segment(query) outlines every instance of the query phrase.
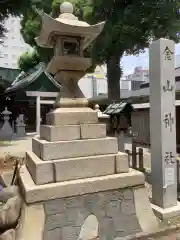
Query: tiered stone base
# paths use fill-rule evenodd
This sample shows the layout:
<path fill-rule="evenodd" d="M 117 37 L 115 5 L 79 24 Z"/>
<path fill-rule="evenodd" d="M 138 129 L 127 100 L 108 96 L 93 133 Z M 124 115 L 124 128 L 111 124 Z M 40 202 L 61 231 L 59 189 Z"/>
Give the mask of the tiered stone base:
<path fill-rule="evenodd" d="M 20 172 L 20 182 L 25 201 L 21 223 L 18 233 L 20 239 L 27 240 L 37 239 L 38 240 L 65 240 L 112 239 L 119 237 L 123 237 L 137 232 L 154 230 L 158 227 L 158 223 L 153 213 L 148 199 L 148 195 L 144 186 L 144 177 L 142 173 L 129 169 L 128 164 L 128 159 L 126 154 L 118 152 L 117 139 L 106 137 L 106 127 L 102 124 L 98 124 L 97 112 L 87 108 L 61 108 L 49 113 L 47 117 L 48 126 L 41 126 L 40 138 L 34 138 L 32 142 L 33 153 L 26 153 L 26 167 L 23 167 Z M 31 228 L 27 229 L 30 221 L 31 219 Z"/>

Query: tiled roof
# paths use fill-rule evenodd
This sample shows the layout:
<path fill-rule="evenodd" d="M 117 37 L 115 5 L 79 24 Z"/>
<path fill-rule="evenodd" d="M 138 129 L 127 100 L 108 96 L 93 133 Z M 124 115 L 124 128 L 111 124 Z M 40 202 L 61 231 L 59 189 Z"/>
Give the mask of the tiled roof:
<path fill-rule="evenodd" d="M 28 73 L 22 72 L 20 73 L 13 82 L 9 88 L 7 88 L 5 92 L 7 93 L 17 91 L 19 89 L 21 89 L 27 86 L 38 79 L 41 74 L 44 73 L 47 77 L 57 88 L 61 88 L 61 86 L 46 70 L 45 64 L 41 63 L 40 63 L 37 65 L 32 69 L 27 72 Z"/>
<path fill-rule="evenodd" d="M 121 113 L 128 105 L 133 111 L 133 109 L 132 105 L 124 101 L 123 101 L 119 103 L 113 103 L 109 105 L 103 113 L 106 114 L 110 115 L 114 114 L 118 114 Z"/>

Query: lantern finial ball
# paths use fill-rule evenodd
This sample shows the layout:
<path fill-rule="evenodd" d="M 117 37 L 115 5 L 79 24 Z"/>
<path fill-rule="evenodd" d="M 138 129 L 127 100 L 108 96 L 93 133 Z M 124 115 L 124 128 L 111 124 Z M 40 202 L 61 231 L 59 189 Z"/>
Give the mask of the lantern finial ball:
<path fill-rule="evenodd" d="M 61 14 L 66 13 L 72 14 L 74 10 L 73 7 L 73 5 L 69 2 L 63 2 L 60 6 L 60 12 Z"/>

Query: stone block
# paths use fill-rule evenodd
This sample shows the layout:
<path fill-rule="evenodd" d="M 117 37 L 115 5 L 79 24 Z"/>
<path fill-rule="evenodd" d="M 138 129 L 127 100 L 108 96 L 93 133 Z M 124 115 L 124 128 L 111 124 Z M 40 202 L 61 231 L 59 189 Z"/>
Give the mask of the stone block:
<path fill-rule="evenodd" d="M 58 141 L 62 141 L 71 140 L 80 139 L 80 126 L 78 125 L 63 125 L 57 126 L 45 125 L 41 125 L 40 128 L 40 138 L 52 142 Z"/>
<path fill-rule="evenodd" d="M 81 108 L 58 108 L 51 112 L 46 115 L 46 120 L 48 125 L 67 125 L 91 123 L 98 123 L 98 119 L 97 112 L 93 110 L 90 108 L 83 107 Z"/>
<path fill-rule="evenodd" d="M 136 214 L 129 215 L 125 214 L 121 214 L 121 215 L 118 219 L 118 216 L 114 218 L 114 223 L 116 231 L 117 232 L 121 232 L 123 229 L 126 234 L 126 236 L 129 235 L 133 235 L 142 231 L 141 228 L 140 223 L 139 225 L 138 219 L 136 215 Z M 145 220 L 148 221 L 148 220 L 149 219 Z M 116 236 L 118 236 L 117 234 Z"/>
<path fill-rule="evenodd" d="M 78 239 L 79 231 L 80 231 L 80 227 L 68 226 L 64 226 L 66 227 L 62 228 L 62 240 L 73 240 Z"/>
<path fill-rule="evenodd" d="M 82 207 L 83 209 L 83 203 L 80 204 L 82 204 L 81 207 L 77 208 L 68 208 L 66 212 L 65 225 L 68 226 L 80 227 L 83 224 L 85 216 L 84 215 L 84 211 L 81 210 Z"/>
<path fill-rule="evenodd" d="M 82 124 L 80 125 L 81 133 L 81 139 L 86 139 L 101 138 L 105 138 L 106 136 L 106 125 L 104 124 Z"/>
<path fill-rule="evenodd" d="M 82 203 L 80 198 L 82 197 L 80 196 L 72 196 L 74 197 L 69 197 L 65 199 L 65 205 L 67 209 L 81 208 L 82 207 Z"/>
<path fill-rule="evenodd" d="M 136 213 L 135 209 L 135 205 L 133 199 L 129 200 L 122 201 L 121 205 L 122 213 L 126 214 L 127 215 L 132 215 Z"/>
<path fill-rule="evenodd" d="M 45 161 L 52 160 L 56 160 L 66 158 L 70 158 L 83 157 L 97 155 L 114 154 L 118 152 L 118 148 L 117 139 L 115 138 L 107 137 L 105 138 L 95 139 L 81 140 L 65 141 L 53 142 L 49 142 L 45 140 L 41 140 L 37 138 L 33 138 L 32 140 L 33 144 L 32 143 L 33 152 L 40 158 Z"/>
<path fill-rule="evenodd" d="M 26 155 L 26 165 L 31 175 L 34 182 L 38 185 L 48 183 L 50 183 L 54 182 L 54 177 L 53 164 L 51 161 L 47 161 L 45 162 L 40 159 L 32 152 L 27 152 Z"/>
<path fill-rule="evenodd" d="M 148 189 L 142 186 L 138 186 L 133 188 L 134 202 L 135 203 L 136 215 L 139 221 L 139 223 L 143 232 L 150 232 L 158 229 L 159 227 L 159 223 L 156 218 L 154 214 L 152 209 L 152 205 L 150 204 L 148 196 Z M 178 215 L 180 212 L 180 211 L 179 211 Z M 179 209 L 180 210 L 180 206 Z M 158 217 L 160 217 L 159 215 Z M 148 218 L 148 222 L 147 220 Z"/>
<path fill-rule="evenodd" d="M 45 232 L 44 236 L 44 240 L 61 240 L 62 238 L 62 233 L 60 228 L 55 228 L 57 229 L 53 229 Z"/>
<path fill-rule="evenodd" d="M 27 203 L 31 203 L 50 200 L 51 199 L 63 198 L 67 197 L 78 196 L 90 193 L 96 193 L 111 190 L 126 188 L 134 186 L 143 185 L 144 183 L 144 175 L 140 172 L 134 170 L 130 170 L 129 173 L 125 173 L 109 175 L 105 176 L 97 177 L 82 179 L 68 181 L 48 184 L 42 185 L 35 185 L 26 167 L 22 166 L 20 170 L 20 185 L 26 201 Z"/>
<path fill-rule="evenodd" d="M 100 239 L 114 239 L 114 229 L 113 218 L 106 217 L 102 219 L 100 223 L 99 230 Z"/>
<path fill-rule="evenodd" d="M 111 201 L 111 198 L 110 201 L 107 203 L 106 208 L 106 214 L 108 217 L 112 217 L 116 215 L 121 214 L 121 201 L 122 200 L 118 199 Z"/>
<path fill-rule="evenodd" d="M 66 208 L 65 204 L 63 199 L 53 199 L 55 200 L 46 201 L 44 204 L 45 213 L 48 215 L 61 214 L 65 212 Z"/>
<path fill-rule="evenodd" d="M 46 217 L 45 226 L 45 230 L 47 231 L 58 228 L 62 228 L 65 224 L 64 219 L 65 219 L 65 215 L 63 214 L 55 214 L 53 215 L 47 215 Z"/>
<path fill-rule="evenodd" d="M 102 155 L 83 157 L 66 159 L 56 160 L 54 161 L 55 177 L 56 182 L 65 181 L 76 179 L 94 177 L 108 175 L 114 174 L 115 172 L 115 156 L 116 155 L 113 154 L 109 155 Z"/>
<path fill-rule="evenodd" d="M 124 173 L 129 171 L 129 167 L 128 156 L 127 154 L 122 152 L 118 152 L 118 154 L 116 156 L 116 173 Z"/>

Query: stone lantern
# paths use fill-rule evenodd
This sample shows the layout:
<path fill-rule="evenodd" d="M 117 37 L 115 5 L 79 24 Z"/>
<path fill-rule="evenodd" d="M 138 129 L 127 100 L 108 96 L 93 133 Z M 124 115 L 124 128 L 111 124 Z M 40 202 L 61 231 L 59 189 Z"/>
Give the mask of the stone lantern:
<path fill-rule="evenodd" d="M 79 21 L 73 14 L 73 6 L 69 3 L 62 3 L 61 8 L 61 14 L 58 19 L 53 19 L 47 15 L 43 14 L 43 25 L 40 37 L 36 40 L 39 45 L 45 47 L 53 47 L 55 51 L 54 56 L 48 66 L 48 70 L 63 85 L 59 97 L 56 101 L 56 109 L 47 114 L 47 125 L 40 125 L 40 136 L 32 138 L 32 152 L 27 152 L 25 165 L 20 168 L 19 180 L 25 202 L 19 230 L 20 239 L 29 240 L 63 240 L 117 239 L 143 231 L 151 232 L 153 228 L 157 228 L 157 222 L 148 202 L 148 195 L 145 191 L 143 174 L 137 171 L 129 170 L 128 158 L 127 154 L 118 151 L 118 145 L 117 138 L 106 136 L 106 124 L 98 122 L 99 109 L 93 110 L 87 106 L 88 101 L 84 98 L 77 84 L 87 68 L 91 65 L 91 59 L 83 57 L 83 50 L 96 38 L 103 28 L 104 23 L 91 26 L 84 22 Z M 30 221 L 35 223 L 29 228 Z"/>
<path fill-rule="evenodd" d="M 83 21 L 79 21 L 77 17 L 73 13 L 73 5 L 68 2 L 64 2 L 60 7 L 60 14 L 58 18 L 54 19 L 48 15 L 44 13 L 42 19 L 42 29 L 38 38 L 36 38 L 36 41 L 39 46 L 45 48 L 54 48 L 54 56 L 49 63 L 47 67 L 48 72 L 52 74 L 55 78 L 62 86 L 61 92 L 56 101 L 56 107 L 70 107 L 87 106 L 87 101 L 84 97 L 78 85 L 78 81 L 84 76 L 85 72 L 91 65 L 91 58 L 86 58 L 83 56 L 83 52 L 93 41 L 101 32 L 103 29 L 105 22 L 100 23 L 95 25 L 90 25 Z"/>

